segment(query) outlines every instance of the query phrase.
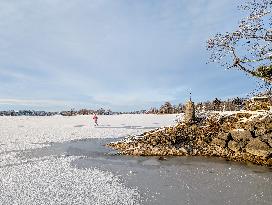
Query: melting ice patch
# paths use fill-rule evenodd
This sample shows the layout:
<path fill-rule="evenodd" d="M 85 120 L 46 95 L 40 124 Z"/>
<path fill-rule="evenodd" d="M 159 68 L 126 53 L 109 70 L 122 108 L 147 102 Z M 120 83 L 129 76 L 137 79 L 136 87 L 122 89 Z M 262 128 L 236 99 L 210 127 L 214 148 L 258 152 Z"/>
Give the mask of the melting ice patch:
<path fill-rule="evenodd" d="M 116 176 L 109 172 L 101 171 L 97 169 L 78 169 L 70 166 L 70 162 L 75 159 L 75 157 L 63 158 L 58 158 L 50 157 L 39 161 L 12 166 L 1 167 L 0 176 L 0 200 L 1 204 L 91 204 L 108 205 L 112 204 L 129 205 L 139 204 L 140 196 L 137 189 L 128 188 L 123 185 Z"/>

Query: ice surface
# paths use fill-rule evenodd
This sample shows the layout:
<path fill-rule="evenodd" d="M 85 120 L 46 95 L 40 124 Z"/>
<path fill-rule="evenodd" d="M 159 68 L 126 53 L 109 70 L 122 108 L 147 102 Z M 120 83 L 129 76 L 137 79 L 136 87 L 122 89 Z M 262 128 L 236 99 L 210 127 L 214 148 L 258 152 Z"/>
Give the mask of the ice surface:
<path fill-rule="evenodd" d="M 139 203 L 139 193 L 133 189 L 127 188 L 119 182 L 119 179 L 109 172 L 101 171 L 97 169 L 77 169 L 70 166 L 70 162 L 76 158 L 71 157 L 65 158 L 58 158 L 50 157 L 45 159 L 39 159 L 38 161 L 34 161 L 14 166 L 8 166 L 1 168 L 0 177 L 0 203 L 3 204 L 81 204 L 97 204 L 101 205 L 116 204 L 132 205 Z"/>
<path fill-rule="evenodd" d="M 70 162 L 85 154 L 69 149 L 70 154 L 75 157 L 69 157 L 66 150 L 64 152 L 60 149 L 50 154 L 48 150 L 53 144 L 69 142 L 75 140 L 80 140 L 84 147 L 84 140 L 96 138 L 115 138 L 123 136 L 138 134 L 148 130 L 162 126 L 170 125 L 174 123 L 174 115 L 165 115 L 161 116 L 153 115 L 117 115 L 115 116 L 99 116 L 99 126 L 95 127 L 91 116 L 80 116 L 66 117 L 62 116 L 40 117 L 0 117 L 0 204 L 100 204 L 126 204 L 130 205 L 135 204 L 139 204 L 140 197 L 136 186 L 126 186 L 121 182 L 119 177 L 105 170 L 103 171 L 94 167 L 83 169 L 79 169 L 71 166 Z M 34 156 L 22 157 L 22 153 L 31 151 L 38 150 Z"/>
<path fill-rule="evenodd" d="M 0 145 L 0 153 L 2 152 L 20 150 L 50 146 L 50 142 L 58 142 L 69 141 L 74 139 L 97 138 L 107 138 L 111 137 L 114 138 L 138 134 L 155 128 L 174 124 L 175 115 L 125 115 L 99 116 L 98 120 L 99 126 L 95 127 L 91 116 L 77 116 L 67 117 L 63 116 L 27 117 L 29 116 L 12 117 L 0 116 L 0 134 L 1 138 Z"/>

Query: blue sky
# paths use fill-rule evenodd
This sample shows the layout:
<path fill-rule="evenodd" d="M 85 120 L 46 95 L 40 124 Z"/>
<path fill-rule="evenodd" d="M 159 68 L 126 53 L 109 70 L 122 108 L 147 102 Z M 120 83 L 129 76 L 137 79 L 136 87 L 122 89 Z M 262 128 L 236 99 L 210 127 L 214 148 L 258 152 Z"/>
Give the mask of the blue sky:
<path fill-rule="evenodd" d="M 237 0 L 119 0 L 0 0 L 0 110 L 11 109 L 22 109 L 55 110 L 77 108 L 98 108 L 102 107 L 120 111 L 133 110 L 158 106 L 166 101 L 176 104 L 187 100 L 191 91 L 194 101 L 210 100 L 216 97 L 225 98 L 236 96 L 244 96 L 255 88 L 256 82 L 238 71 L 226 71 L 217 64 L 205 64 L 208 60 L 208 54 L 205 48 L 205 41 L 217 32 L 231 31 L 237 24 L 241 15 L 237 8 Z"/>

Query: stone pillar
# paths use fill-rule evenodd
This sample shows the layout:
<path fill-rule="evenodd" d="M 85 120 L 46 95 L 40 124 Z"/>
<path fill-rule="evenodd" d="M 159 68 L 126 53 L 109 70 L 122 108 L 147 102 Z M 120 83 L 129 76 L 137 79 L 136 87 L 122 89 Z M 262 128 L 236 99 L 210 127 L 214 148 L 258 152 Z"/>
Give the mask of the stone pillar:
<path fill-rule="evenodd" d="M 191 98 L 190 101 L 187 102 L 185 106 L 185 111 L 184 122 L 187 123 L 193 123 L 195 120 L 195 109 L 194 102 L 191 101 Z"/>

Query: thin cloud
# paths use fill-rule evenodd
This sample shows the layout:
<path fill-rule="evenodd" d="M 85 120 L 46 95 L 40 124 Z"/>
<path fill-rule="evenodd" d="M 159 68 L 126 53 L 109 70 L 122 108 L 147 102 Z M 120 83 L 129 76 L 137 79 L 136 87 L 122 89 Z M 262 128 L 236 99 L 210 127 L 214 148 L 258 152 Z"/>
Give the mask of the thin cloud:
<path fill-rule="evenodd" d="M 145 107 L 153 106 L 168 100 L 175 102 L 183 101 L 192 90 L 195 95 L 200 95 L 207 92 L 207 98 L 214 95 L 223 86 L 229 87 L 236 93 L 233 87 L 252 83 L 245 78 L 233 85 L 227 85 L 236 73 L 227 75 L 218 69 L 216 65 L 206 65 L 206 57 L 205 42 L 208 37 L 218 31 L 231 29 L 237 20 L 235 0 L 197 0 L 193 1 L 183 0 L 134 1 L 118 0 L 107 1 L 95 0 L 91 1 L 79 0 L 19 0 L 9 1 L 0 1 L 0 77 L 2 84 L 0 88 L 0 99 L 31 99 L 26 106 L 36 106 L 35 99 L 49 99 L 44 101 L 44 106 L 62 106 L 57 102 L 50 99 L 59 99 L 70 106 L 76 105 L 85 106 L 96 106 L 118 108 L 130 104 L 126 109 L 133 109 L 140 106 Z M 207 80 L 211 76 L 216 76 L 223 84 L 219 85 Z"/>
<path fill-rule="evenodd" d="M 63 105 L 71 103 L 72 102 L 67 101 L 57 100 L 47 100 L 41 99 L 43 100 L 31 99 L 0 99 L 0 104 L 3 105 L 16 105 L 33 106 L 45 106 L 45 107 L 50 105 L 50 106 L 54 105 L 56 106 Z"/>

